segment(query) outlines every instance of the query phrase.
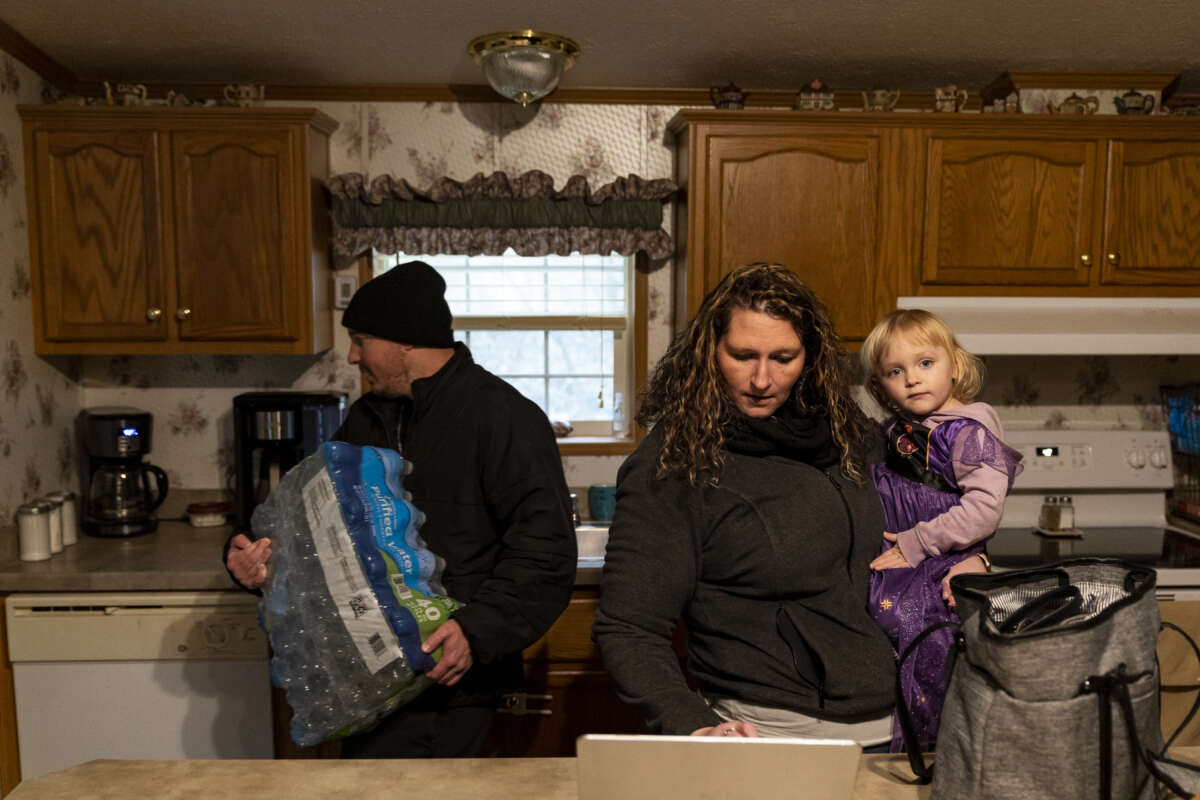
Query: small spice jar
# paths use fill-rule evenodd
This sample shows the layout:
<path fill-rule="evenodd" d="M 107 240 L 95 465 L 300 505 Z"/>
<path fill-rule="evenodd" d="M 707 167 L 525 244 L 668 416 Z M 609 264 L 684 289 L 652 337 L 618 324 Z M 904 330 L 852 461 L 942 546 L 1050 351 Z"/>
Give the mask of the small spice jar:
<path fill-rule="evenodd" d="M 19 548 L 19 559 L 25 561 L 40 561 L 49 559 L 52 555 L 50 547 L 50 518 L 52 506 L 45 502 L 36 501 L 19 506 L 17 511 Z"/>
<path fill-rule="evenodd" d="M 49 518 L 49 530 L 50 550 L 52 554 L 57 554 L 62 552 L 64 548 L 63 541 L 62 510 L 63 503 L 53 495 L 45 495 L 38 501 L 49 504 L 51 508 Z"/>

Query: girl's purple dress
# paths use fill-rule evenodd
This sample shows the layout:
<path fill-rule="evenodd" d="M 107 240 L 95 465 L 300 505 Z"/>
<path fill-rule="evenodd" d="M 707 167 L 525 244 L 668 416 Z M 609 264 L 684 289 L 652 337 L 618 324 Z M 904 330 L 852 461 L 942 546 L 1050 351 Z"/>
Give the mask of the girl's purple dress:
<path fill-rule="evenodd" d="M 1009 474 L 1009 486 L 1018 469 L 1017 456 L 979 422 L 968 418 L 955 418 L 934 427 L 929 435 L 927 467 L 953 491 L 943 491 L 899 475 L 883 464 L 872 465 L 872 475 L 883 505 L 886 532 L 902 532 L 940 515 L 961 501 L 953 463 L 955 440 L 967 426 L 984 431 L 984 436 L 965 435 L 957 461 L 968 466 L 987 465 Z M 882 570 L 872 573 L 869 598 L 872 615 L 891 640 L 898 658 L 912 640 L 929 626 L 942 621 L 959 621 L 941 597 L 941 582 L 952 565 L 985 550 L 982 541 L 967 548 L 925 558 L 917 567 Z M 901 691 L 911 714 L 921 750 L 933 750 L 945 693 L 944 674 L 946 657 L 953 642 L 953 630 L 946 628 L 929 635 L 900 668 Z M 891 752 L 904 752 L 898 721 L 894 721 Z M 881 553 L 894 545 L 885 541 Z"/>

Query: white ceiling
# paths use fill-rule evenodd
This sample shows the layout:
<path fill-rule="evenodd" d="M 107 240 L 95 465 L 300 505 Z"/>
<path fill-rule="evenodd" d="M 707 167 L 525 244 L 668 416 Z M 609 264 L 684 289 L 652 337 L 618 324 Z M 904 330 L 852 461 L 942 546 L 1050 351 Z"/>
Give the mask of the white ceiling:
<path fill-rule="evenodd" d="M 439 0 L 435 3 L 392 0 L 12 0 L 0 8 L 0 19 L 82 80 L 129 80 L 164 83 L 248 81 L 300 85 L 395 84 L 481 84 L 481 74 L 464 50 L 474 36 L 498 30 L 530 27 L 569 36 L 581 44 L 582 56 L 561 82 L 563 88 L 701 88 L 735 82 L 744 88 L 797 89 L 819 76 L 837 90 L 882 86 L 921 91 L 949 81 L 977 90 L 1005 70 L 1031 71 L 1178 72 L 1200 65 L 1200 20 L 1196 0 L 1008 0 L 847 0 L 840 2 L 769 0 L 608 0 L 589 4 L 567 0 Z"/>

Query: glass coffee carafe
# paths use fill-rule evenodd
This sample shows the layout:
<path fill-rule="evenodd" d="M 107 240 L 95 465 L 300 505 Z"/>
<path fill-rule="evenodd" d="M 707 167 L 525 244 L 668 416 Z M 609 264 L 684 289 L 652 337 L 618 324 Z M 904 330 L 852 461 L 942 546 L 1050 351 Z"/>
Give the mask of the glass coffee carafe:
<path fill-rule="evenodd" d="M 123 523 L 134 528 L 152 522 L 154 518 L 152 513 L 165 499 L 168 487 L 168 478 L 162 469 L 154 465 L 140 462 L 102 464 L 92 475 L 88 501 L 88 515 L 100 523 Z"/>
<path fill-rule="evenodd" d="M 158 529 L 154 510 L 165 500 L 168 489 L 167 474 L 158 467 L 142 461 L 151 450 L 152 418 L 149 412 L 127 407 L 102 407 L 81 410 L 79 418 L 79 429 L 87 459 L 88 470 L 85 476 L 86 496 L 83 519 L 83 531 L 89 535 L 104 537 L 124 537 L 150 533 Z"/>

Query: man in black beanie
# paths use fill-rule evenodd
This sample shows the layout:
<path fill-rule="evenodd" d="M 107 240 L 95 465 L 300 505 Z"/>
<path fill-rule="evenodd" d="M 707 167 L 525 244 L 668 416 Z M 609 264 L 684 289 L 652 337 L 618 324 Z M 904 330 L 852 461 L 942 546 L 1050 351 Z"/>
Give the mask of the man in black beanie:
<path fill-rule="evenodd" d="M 443 656 L 427 675 L 438 683 L 370 730 L 343 740 L 343 757 L 466 757 L 478 755 L 503 694 L 518 690 L 522 676 L 522 651 L 543 635 L 566 607 L 574 583 L 576 551 L 569 497 L 555 440 L 545 413 L 511 386 L 474 363 L 468 348 L 453 341 L 451 313 L 444 297 L 445 280 L 427 263 L 413 260 L 365 283 L 353 296 L 341 319 L 350 334 L 349 359 L 370 383 L 370 391 L 353 404 L 334 439 L 358 445 L 394 448 L 414 465 L 404 482 L 415 506 L 427 516 L 419 532 L 431 550 L 446 561 L 442 578 L 448 593 L 465 605 L 423 643 L 426 653 L 443 647 Z M 226 564 L 237 583 L 254 590 L 264 581 L 271 543 L 239 536 L 232 538 Z"/>

